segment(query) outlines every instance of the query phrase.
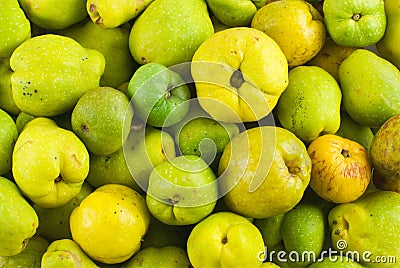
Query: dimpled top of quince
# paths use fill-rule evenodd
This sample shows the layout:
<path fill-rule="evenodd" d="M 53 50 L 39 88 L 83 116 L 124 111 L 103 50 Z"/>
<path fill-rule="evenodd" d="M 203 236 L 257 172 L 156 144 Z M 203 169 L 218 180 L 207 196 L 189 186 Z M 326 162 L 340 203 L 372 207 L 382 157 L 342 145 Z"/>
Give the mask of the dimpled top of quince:
<path fill-rule="evenodd" d="M 224 197 L 225 204 L 232 210 L 246 217 L 261 218 L 271 217 L 289 211 L 300 201 L 310 180 L 311 168 L 311 161 L 302 142 L 293 134 L 284 128 L 264 126 L 263 127 L 253 128 L 241 133 L 233 138 L 230 143 L 225 149 L 219 163 L 220 185 L 220 191 L 225 192 L 230 190 Z"/>
<path fill-rule="evenodd" d="M 246 122 L 259 120 L 267 115 L 275 106 L 280 95 L 288 85 L 288 67 L 286 58 L 282 51 L 274 40 L 259 30 L 245 27 L 236 27 L 218 32 L 202 43 L 193 56 L 191 69 L 193 78 L 196 84 L 196 91 L 201 107 L 215 119 L 224 122 Z"/>
<path fill-rule="evenodd" d="M 11 77 L 13 98 L 16 104 L 22 111 L 35 116 L 54 116 L 71 110 L 82 95 L 89 90 L 98 87 L 100 78 L 104 71 L 105 65 L 105 60 L 103 55 L 99 52 L 95 50 L 83 48 L 79 43 L 70 38 L 58 35 L 48 34 L 33 37 L 22 44 L 14 51 L 10 59 L 10 66 L 14 72 Z"/>
<path fill-rule="evenodd" d="M 0 3 L 0 41 L 0 57 L 9 57 L 12 53 L 15 48 L 20 44 L 31 36 L 31 31 L 30 24 L 19 5 L 17 0 L 2 0 Z"/>

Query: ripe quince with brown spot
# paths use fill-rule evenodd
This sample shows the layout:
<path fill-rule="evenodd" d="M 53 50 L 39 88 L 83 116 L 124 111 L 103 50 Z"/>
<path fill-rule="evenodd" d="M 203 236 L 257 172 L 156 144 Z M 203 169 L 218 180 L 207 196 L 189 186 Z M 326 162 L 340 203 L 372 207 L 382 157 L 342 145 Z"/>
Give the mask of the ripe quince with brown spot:
<path fill-rule="evenodd" d="M 360 197 L 366 190 L 370 181 L 371 175 L 371 167 L 367 151 L 361 144 L 339 136 L 331 134 L 326 134 L 315 139 L 308 147 L 308 152 L 312 162 L 312 169 L 310 181 L 311 188 L 321 197 L 334 203 L 346 203 L 354 201 Z"/>

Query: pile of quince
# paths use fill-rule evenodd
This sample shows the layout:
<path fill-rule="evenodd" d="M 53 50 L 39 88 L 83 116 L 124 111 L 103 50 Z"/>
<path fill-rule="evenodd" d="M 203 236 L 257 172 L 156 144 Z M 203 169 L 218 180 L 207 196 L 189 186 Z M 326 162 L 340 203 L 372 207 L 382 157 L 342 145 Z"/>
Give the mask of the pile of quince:
<path fill-rule="evenodd" d="M 400 267 L 400 0 L 119 0 L 1 0 L 0 5 L 0 267 L 250 267 Z"/>

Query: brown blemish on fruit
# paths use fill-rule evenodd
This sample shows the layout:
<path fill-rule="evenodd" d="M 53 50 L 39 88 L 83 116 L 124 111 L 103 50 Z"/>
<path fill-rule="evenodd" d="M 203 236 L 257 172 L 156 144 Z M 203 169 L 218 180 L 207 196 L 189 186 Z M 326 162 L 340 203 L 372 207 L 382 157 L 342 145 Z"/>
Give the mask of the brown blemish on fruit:
<path fill-rule="evenodd" d="M 72 252 L 70 250 L 66 250 L 66 254 L 67 252 L 73 259 L 77 268 L 82 268 L 82 264 L 78 257 Z"/>
<path fill-rule="evenodd" d="M 97 11 L 97 8 L 95 4 L 90 4 L 90 5 L 89 9 L 91 13 L 93 13 Z"/>
<path fill-rule="evenodd" d="M 89 127 L 85 124 L 83 123 L 81 126 L 82 131 L 86 133 L 87 132 L 89 131 Z"/>
<path fill-rule="evenodd" d="M 102 25 L 103 21 L 102 17 L 99 17 L 96 21 L 95 23 L 99 25 Z"/>

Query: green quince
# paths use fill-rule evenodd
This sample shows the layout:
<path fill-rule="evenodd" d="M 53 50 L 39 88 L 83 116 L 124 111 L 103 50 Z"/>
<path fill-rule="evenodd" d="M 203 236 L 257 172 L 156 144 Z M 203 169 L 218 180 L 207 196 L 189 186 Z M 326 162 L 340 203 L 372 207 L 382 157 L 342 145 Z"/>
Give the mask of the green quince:
<path fill-rule="evenodd" d="M 70 0 L 66 1 L 62 0 L 19 0 L 21 7 L 25 12 L 30 21 L 34 23 L 41 28 L 50 30 L 67 28 L 68 27 L 83 20 L 88 15 L 86 11 L 86 0 Z"/>
<path fill-rule="evenodd" d="M 392 64 L 388 61 L 380 57 L 373 52 L 365 49 L 357 49 L 348 56 L 341 64 L 338 71 L 343 98 L 343 106 L 345 110 L 352 119 L 361 125 L 373 128 L 379 127 L 392 116 L 396 115 L 400 113 L 400 71 Z"/>
<path fill-rule="evenodd" d="M 96 50 L 83 48 L 78 42 L 70 38 L 53 34 L 45 34 L 28 39 L 16 49 L 11 56 L 10 61 L 11 68 L 14 72 L 11 77 L 13 99 L 20 110 L 29 114 L 37 116 L 52 116 L 64 113 L 73 109 L 79 98 L 86 92 L 92 89 L 99 87 L 99 81 L 104 71 L 105 63 L 104 56 Z"/>
<path fill-rule="evenodd" d="M 12 53 L 16 47 L 31 37 L 31 29 L 29 20 L 26 17 L 23 10 L 20 7 L 18 0 L 2 0 L 0 3 L 0 26 L 1 24 L 0 33 L 0 57 L 9 57 Z"/>
<path fill-rule="evenodd" d="M 341 204 L 333 208 L 329 213 L 328 220 L 330 227 L 333 248 L 344 255 L 348 252 L 358 252 L 359 259 L 360 263 L 369 267 L 399 267 L 393 260 L 399 260 L 400 256 L 400 233 L 398 228 L 400 221 L 400 194 L 392 191 L 378 191 L 368 193 L 357 200 L 350 203 Z M 383 258 L 387 259 L 385 263 L 382 262 Z"/>
<path fill-rule="evenodd" d="M 89 155 L 87 149 L 81 141 L 73 132 L 58 127 L 54 121 L 50 119 L 42 117 L 38 117 L 29 122 L 20 134 L 16 142 L 13 153 L 12 164 L 12 171 L 16 182 L 22 193 L 34 202 L 40 206 L 50 208 L 65 205 L 79 193 L 89 170 Z"/>
<path fill-rule="evenodd" d="M 400 42 L 400 6 L 398 0 L 385 0 L 385 10 L 387 22 L 385 33 L 383 37 L 376 45 L 377 50 L 380 56 L 388 60 L 400 69 L 400 51 L 398 45 Z"/>
<path fill-rule="evenodd" d="M 19 108 L 16 105 L 13 99 L 12 95 L 11 76 L 13 72 L 12 71 L 10 67 L 10 59 L 9 57 L 5 58 L 0 58 L 0 108 L 13 115 L 18 115 L 20 112 Z"/>
<path fill-rule="evenodd" d="M 18 136 L 18 131 L 15 123 L 11 116 L 1 109 L 0 110 L 0 176 L 6 174 L 11 170 L 12 162 L 12 154 L 14 146 Z"/>
<path fill-rule="evenodd" d="M 328 32 L 336 44 L 341 46 L 360 47 L 365 47 L 377 43 L 384 35 L 386 27 L 386 16 L 384 6 L 384 0 L 365 0 L 361 1 L 355 0 L 325 0 L 323 4 L 324 21 Z"/>
<path fill-rule="evenodd" d="M 334 133 L 340 128 L 340 110 L 342 94 L 338 84 L 334 77 L 322 68 L 315 66 L 299 66 L 289 70 L 289 85 L 278 100 L 277 109 L 278 118 L 283 127 L 291 131 L 305 143 L 309 143 L 323 133 Z"/>
<path fill-rule="evenodd" d="M 0 256 L 13 256 L 18 254 L 23 251 L 28 243 L 30 238 L 34 236 L 39 223 L 37 214 L 21 193 L 17 186 L 11 181 L 3 177 L 0 177 L 0 252 Z"/>
<path fill-rule="evenodd" d="M 243 26 L 250 26 L 253 17 L 257 11 L 256 5 L 250 0 L 239 0 L 241 1 L 233 0 L 223 0 L 225 1 L 217 0 L 206 0 L 207 4 L 211 10 L 214 15 L 224 24 L 232 27 Z"/>

